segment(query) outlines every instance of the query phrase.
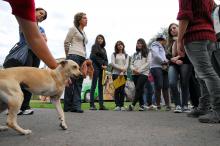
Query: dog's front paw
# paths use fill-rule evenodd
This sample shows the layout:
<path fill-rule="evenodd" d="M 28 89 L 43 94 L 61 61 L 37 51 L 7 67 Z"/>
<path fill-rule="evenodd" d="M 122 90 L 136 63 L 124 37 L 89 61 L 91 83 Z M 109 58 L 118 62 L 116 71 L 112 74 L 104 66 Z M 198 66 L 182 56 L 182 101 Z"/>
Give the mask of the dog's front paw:
<path fill-rule="evenodd" d="M 24 135 L 28 135 L 32 133 L 32 131 L 28 129 L 25 130 L 21 133 Z"/>
<path fill-rule="evenodd" d="M 67 130 L 67 125 L 64 123 L 60 123 L 60 127 L 64 130 Z"/>
<path fill-rule="evenodd" d="M 7 131 L 8 129 L 8 127 L 6 126 L 0 126 L 0 132 L 3 131 Z"/>

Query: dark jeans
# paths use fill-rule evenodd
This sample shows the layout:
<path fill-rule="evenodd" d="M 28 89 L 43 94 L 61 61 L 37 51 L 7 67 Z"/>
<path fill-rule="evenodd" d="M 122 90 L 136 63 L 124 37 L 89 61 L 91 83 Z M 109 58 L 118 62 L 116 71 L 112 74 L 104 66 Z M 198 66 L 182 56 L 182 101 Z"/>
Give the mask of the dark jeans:
<path fill-rule="evenodd" d="M 116 89 L 115 90 L 114 94 L 115 102 L 116 106 L 123 107 L 124 106 L 125 92 L 124 90 L 125 86 L 125 85 L 124 85 Z M 113 74 L 112 77 L 113 81 L 114 80 L 120 75 Z M 124 75 L 125 79 L 127 79 L 127 77 L 128 76 Z"/>
<path fill-rule="evenodd" d="M 134 107 L 136 104 L 138 100 L 139 102 L 139 106 L 143 106 L 144 104 L 143 96 L 144 90 L 144 86 L 147 80 L 147 76 L 142 74 L 140 75 L 132 75 L 133 80 L 135 85 L 135 96 L 133 101 L 132 104 Z"/>
<path fill-rule="evenodd" d="M 210 41 L 195 41 L 185 45 L 185 49 L 188 56 L 194 67 L 196 75 L 198 76 L 201 90 L 201 96 L 199 106 L 202 108 L 208 108 L 211 99 L 212 106 L 214 110 L 216 110 L 220 111 L 220 79 L 219 77 L 215 71 L 211 62 L 211 57 L 212 53 L 216 50 L 215 43 L 214 43 Z"/>
<path fill-rule="evenodd" d="M 83 78 L 81 75 L 78 79 L 71 78 L 72 82 L 72 84 L 65 88 L 64 99 L 64 111 L 76 110 L 80 110 L 81 108 L 81 92 L 82 88 Z M 85 58 L 81 56 L 72 54 L 71 54 L 67 56 L 67 60 L 68 59 L 75 61 L 80 67 L 82 65 L 85 60 Z"/>
<path fill-rule="evenodd" d="M 143 93 L 144 105 L 145 103 L 149 106 L 152 105 L 152 97 L 154 93 L 154 92 L 151 82 L 147 79 L 144 86 L 144 95 Z"/>
<path fill-rule="evenodd" d="M 98 79 L 98 95 L 99 103 L 100 107 L 103 106 L 103 92 L 102 77 L 102 72 L 103 70 L 97 67 L 95 67 L 97 66 L 93 64 L 94 68 L 94 72 L 92 82 L 90 93 L 90 107 L 94 107 L 95 106 L 94 103 L 94 93 L 96 88 L 97 82 Z"/>
<path fill-rule="evenodd" d="M 211 57 L 211 61 L 215 70 L 219 77 L 220 77 L 220 48 L 218 48 L 214 51 L 213 52 Z"/>
<path fill-rule="evenodd" d="M 157 106 L 160 107 L 161 95 L 161 89 L 163 94 L 163 95 L 166 106 L 170 106 L 169 103 L 169 94 L 168 89 L 169 85 L 168 80 L 168 75 L 167 71 L 163 71 L 162 68 L 157 67 L 155 68 L 151 68 L 150 71 L 153 76 L 154 80 L 155 94 Z"/>
<path fill-rule="evenodd" d="M 24 88 L 21 84 L 21 88 L 24 96 L 24 100 L 23 101 L 20 109 L 23 111 L 27 109 L 30 109 L 30 102 L 32 95 L 32 93 L 24 89 Z M 32 67 L 36 67 L 38 68 L 40 64 L 40 59 L 31 51 L 29 51 L 28 57 L 26 62 L 24 66 L 27 66 Z M 22 66 L 19 62 L 13 61 L 11 61 L 6 67 L 6 68 L 15 67 L 23 66 L 23 64 Z"/>
<path fill-rule="evenodd" d="M 178 105 L 183 107 L 184 106 L 188 106 L 189 88 L 189 80 L 191 76 L 192 72 L 192 65 L 190 64 L 184 64 L 180 65 L 173 65 L 169 66 L 168 72 L 169 84 L 171 91 L 171 93 L 174 99 L 176 107 Z M 182 99 L 181 101 L 180 98 L 180 93 L 178 89 L 178 79 L 180 79 L 180 85 L 181 91 Z M 182 104 L 181 102 L 182 101 Z"/>
<path fill-rule="evenodd" d="M 192 72 L 192 74 L 189 81 L 189 90 L 191 103 L 194 107 L 198 107 L 199 103 L 199 99 L 201 96 L 200 86 L 197 78 L 196 77 L 195 72 L 193 67 Z"/>

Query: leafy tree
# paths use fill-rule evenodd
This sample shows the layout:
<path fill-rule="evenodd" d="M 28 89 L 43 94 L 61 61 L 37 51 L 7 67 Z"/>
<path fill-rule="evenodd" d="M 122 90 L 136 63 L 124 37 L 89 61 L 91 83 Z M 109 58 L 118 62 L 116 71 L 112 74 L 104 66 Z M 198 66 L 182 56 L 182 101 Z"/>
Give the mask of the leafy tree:
<path fill-rule="evenodd" d="M 166 27 L 164 27 L 160 29 L 160 31 L 151 38 L 148 43 L 148 47 L 155 41 L 157 36 L 160 34 L 162 34 L 166 36 L 167 39 L 168 37 L 168 28 Z"/>

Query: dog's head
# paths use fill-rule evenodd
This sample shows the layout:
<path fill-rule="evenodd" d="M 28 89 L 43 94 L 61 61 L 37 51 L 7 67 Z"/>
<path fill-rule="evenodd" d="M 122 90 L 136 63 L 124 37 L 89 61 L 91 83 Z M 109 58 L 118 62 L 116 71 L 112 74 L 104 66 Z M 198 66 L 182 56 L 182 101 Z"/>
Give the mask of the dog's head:
<path fill-rule="evenodd" d="M 70 77 L 74 77 L 75 78 L 81 75 L 80 69 L 78 64 L 75 62 L 71 60 L 64 60 L 59 62 L 60 66 L 59 64 L 58 69 L 59 70 L 64 73 L 64 76 L 68 78 Z"/>

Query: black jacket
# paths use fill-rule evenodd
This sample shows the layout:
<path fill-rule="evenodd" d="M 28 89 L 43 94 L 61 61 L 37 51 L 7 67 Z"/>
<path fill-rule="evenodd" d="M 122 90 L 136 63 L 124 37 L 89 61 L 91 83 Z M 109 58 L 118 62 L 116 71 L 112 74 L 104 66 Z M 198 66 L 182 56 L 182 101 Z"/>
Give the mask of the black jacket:
<path fill-rule="evenodd" d="M 92 48 L 90 56 L 90 58 L 93 62 L 94 65 L 101 69 L 102 65 L 106 65 L 106 66 L 108 65 L 108 61 L 107 54 L 105 48 L 101 48 L 101 46 L 97 45 L 93 45 Z"/>

